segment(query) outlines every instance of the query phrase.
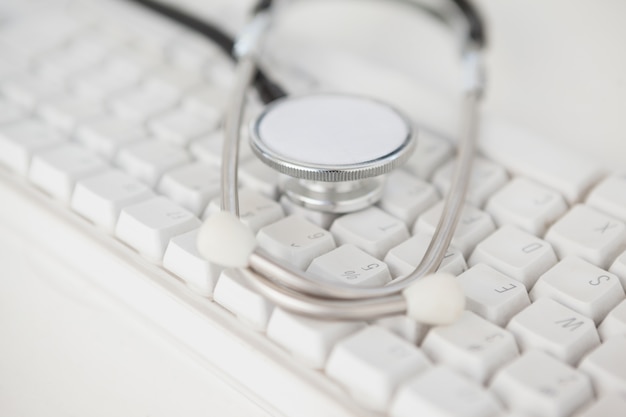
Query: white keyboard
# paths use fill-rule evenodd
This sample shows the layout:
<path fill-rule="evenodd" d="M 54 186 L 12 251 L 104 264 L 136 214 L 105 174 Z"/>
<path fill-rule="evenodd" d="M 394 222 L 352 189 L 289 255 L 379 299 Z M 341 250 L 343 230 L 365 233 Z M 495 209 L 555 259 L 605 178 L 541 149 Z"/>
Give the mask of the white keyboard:
<path fill-rule="evenodd" d="M 400 316 L 369 322 L 326 322 L 300 317 L 280 309 L 250 289 L 235 270 L 225 270 L 202 259 L 194 246 L 200 221 L 219 209 L 219 166 L 223 119 L 233 75 L 233 64 L 212 45 L 172 23 L 118 0 L 45 2 L 11 0 L 0 7 L 0 218 L 15 219 L 14 226 L 80 271 L 88 279 L 157 325 L 274 413 L 286 416 L 473 416 L 602 417 L 626 414 L 626 173 L 606 172 L 598 165 L 509 126 L 488 120 L 482 128 L 482 155 L 477 159 L 465 211 L 441 269 L 457 275 L 467 295 L 467 312 L 452 326 L 429 328 Z M 384 197 L 375 207 L 338 217 L 305 211 L 280 197 L 275 172 L 255 160 L 248 148 L 241 152 L 241 219 L 256 233 L 259 245 L 272 255 L 319 279 L 361 286 L 380 286 L 413 269 L 427 246 L 442 208 L 442 198 L 449 186 L 454 153 L 452 144 L 440 136 L 424 133 L 415 154 L 402 170 L 392 174 Z"/>

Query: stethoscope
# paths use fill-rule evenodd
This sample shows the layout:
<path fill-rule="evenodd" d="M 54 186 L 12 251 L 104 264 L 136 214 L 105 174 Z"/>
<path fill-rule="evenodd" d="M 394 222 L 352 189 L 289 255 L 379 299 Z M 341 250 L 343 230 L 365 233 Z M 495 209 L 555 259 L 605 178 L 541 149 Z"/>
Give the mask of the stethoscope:
<path fill-rule="evenodd" d="M 290 312 L 325 320 L 371 320 L 386 316 L 405 314 L 419 322 L 436 325 L 450 323 L 459 317 L 465 306 L 465 297 L 454 276 L 437 272 L 451 241 L 462 211 L 469 182 L 476 143 L 478 108 L 484 89 L 484 74 L 482 60 L 485 37 L 482 20 L 472 4 L 465 0 L 447 0 L 438 5 L 431 1 L 405 1 L 420 8 L 461 33 L 464 76 L 461 128 L 455 171 L 442 214 L 429 246 L 420 263 L 412 273 L 395 279 L 384 287 L 365 288 L 314 280 L 301 271 L 274 258 L 257 246 L 254 234 L 238 218 L 239 207 L 237 181 L 239 142 L 244 109 L 250 86 L 254 85 L 261 99 L 268 104 L 251 126 L 251 146 L 254 153 L 266 164 L 283 174 L 281 191 L 296 205 L 328 213 L 346 213 L 362 209 L 376 202 L 381 196 L 385 175 L 406 160 L 415 146 L 415 139 L 409 123 L 399 112 L 387 104 L 365 97 L 326 93 L 289 97 L 257 67 L 263 36 L 271 25 L 277 8 L 272 0 L 259 0 L 252 18 L 235 41 L 216 28 L 177 9 L 147 0 L 133 0 L 160 12 L 213 40 L 236 59 L 236 80 L 226 118 L 221 171 L 221 191 L 222 211 L 211 216 L 205 221 L 198 235 L 198 251 L 210 261 L 225 267 L 236 268 L 252 287 L 276 305 Z M 336 151 L 359 140 L 359 153 Z"/>

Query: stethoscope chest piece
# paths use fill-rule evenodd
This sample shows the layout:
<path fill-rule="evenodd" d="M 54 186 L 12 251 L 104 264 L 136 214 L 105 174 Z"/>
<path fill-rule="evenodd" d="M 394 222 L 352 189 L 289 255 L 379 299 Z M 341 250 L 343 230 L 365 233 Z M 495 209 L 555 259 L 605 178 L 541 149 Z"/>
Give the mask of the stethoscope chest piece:
<path fill-rule="evenodd" d="M 406 161 L 415 147 L 415 136 L 408 120 L 391 106 L 369 98 L 342 94 L 315 94 L 311 95 L 285 98 L 271 103 L 252 124 L 250 137 L 252 150 L 263 162 L 284 175 L 280 185 L 283 193 L 296 204 L 315 210 L 334 213 L 345 213 L 362 209 L 378 201 L 382 195 L 385 175 Z"/>

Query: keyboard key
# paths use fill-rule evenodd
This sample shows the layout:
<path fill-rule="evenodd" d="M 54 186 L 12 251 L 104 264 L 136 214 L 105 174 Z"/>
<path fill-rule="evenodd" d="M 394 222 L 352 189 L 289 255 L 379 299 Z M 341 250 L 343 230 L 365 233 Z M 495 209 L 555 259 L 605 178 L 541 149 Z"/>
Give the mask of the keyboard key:
<path fill-rule="evenodd" d="M 280 204 L 250 189 L 243 188 L 239 192 L 239 204 L 240 220 L 256 234 L 262 227 L 273 223 L 284 217 L 283 211 Z M 206 218 L 213 213 L 220 211 L 221 207 L 220 198 L 216 198 L 211 201 L 202 218 Z"/>
<path fill-rule="evenodd" d="M 495 230 L 495 226 L 490 216 L 486 213 L 470 205 L 465 205 L 451 243 L 454 247 L 460 249 L 466 259 L 478 243 L 484 239 Z M 419 231 L 433 235 L 443 210 L 444 202 L 442 201 L 421 215 L 419 217 L 413 229 L 413 234 L 417 234 Z"/>
<path fill-rule="evenodd" d="M 197 249 L 197 237 L 198 231 L 197 229 L 172 238 L 167 246 L 163 259 L 163 267 L 180 278 L 194 291 L 199 294 L 207 297 L 211 297 L 219 277 L 223 269 L 221 266 L 206 261 L 199 253 Z"/>
<path fill-rule="evenodd" d="M 14 77 L 3 80 L 0 84 L 0 89 L 3 94 L 12 101 L 29 110 L 34 110 L 39 103 L 44 99 L 53 97 L 64 93 L 63 87 L 60 83 L 56 83 L 31 73 L 22 73 Z"/>
<path fill-rule="evenodd" d="M 580 360 L 582 356 L 599 344 L 600 340 L 592 320 L 548 298 L 543 298 L 536 301 L 524 310 L 511 319 L 507 327 L 515 336 L 522 351 L 537 349 L 544 350 L 560 360 L 574 365 Z"/>
<path fill-rule="evenodd" d="M 112 233 L 113 232 L 122 208 L 151 198 L 155 196 L 153 192 L 147 186 L 124 173 L 117 170 L 108 170 L 99 174 L 78 181 L 72 196 L 71 205 L 72 209 L 97 225 Z"/>
<path fill-rule="evenodd" d="M 163 65 L 152 70 L 147 73 L 142 83 L 145 88 L 159 90 L 167 94 L 181 95 L 185 91 L 201 85 L 203 81 L 197 72 L 189 71 L 184 71 L 168 65 Z"/>
<path fill-rule="evenodd" d="M 39 106 L 38 113 L 43 119 L 52 125 L 66 132 L 72 132 L 81 124 L 86 121 L 99 118 L 105 116 L 105 110 L 102 105 L 98 102 L 86 99 L 82 99 L 73 97 L 63 96 L 44 100 Z"/>
<path fill-rule="evenodd" d="M 76 75 L 73 80 L 70 80 L 72 90 L 76 92 L 79 96 L 95 100 L 103 100 L 111 98 L 114 95 L 130 89 L 137 84 L 141 77 L 140 71 L 133 70 L 121 62 L 113 60 L 109 60 L 96 68 L 91 69 Z"/>
<path fill-rule="evenodd" d="M 198 160 L 221 167 L 222 151 L 225 133 L 221 129 L 212 132 L 205 136 L 192 142 L 189 146 L 189 150 Z M 241 146 L 239 150 L 239 161 L 242 163 L 254 157 L 246 139 L 242 135 L 241 142 Z"/>
<path fill-rule="evenodd" d="M 391 281 L 391 276 L 386 264 L 352 245 L 347 244 L 339 247 L 321 256 L 314 259 L 307 269 L 307 273 L 322 280 L 364 287 L 379 287 Z"/>
<path fill-rule="evenodd" d="M 182 69 L 186 69 L 195 71 L 200 70 L 212 59 L 221 52 L 217 47 L 203 38 L 194 34 L 188 33 L 182 33 L 172 40 L 166 47 L 166 53 L 169 60 L 175 66 Z"/>
<path fill-rule="evenodd" d="M 331 350 L 338 341 L 363 328 L 366 324 L 359 322 L 325 321 L 313 319 L 289 313 L 279 308 L 275 308 L 270 319 L 267 329 L 267 336 L 301 361 L 306 366 L 318 369 L 323 369 Z"/>
<path fill-rule="evenodd" d="M 266 329 L 269 320 L 274 307 L 272 303 L 260 295 L 249 286 L 241 274 L 250 274 L 253 272 L 234 269 L 226 269 L 221 274 L 214 291 L 214 300 L 219 304 L 234 314 L 242 321 L 256 330 L 262 331 Z"/>
<path fill-rule="evenodd" d="M 626 300 L 624 300 L 610 311 L 599 327 L 598 330 L 602 340 L 604 341 L 614 336 L 626 336 Z"/>
<path fill-rule="evenodd" d="M 239 178 L 243 186 L 254 190 L 270 198 L 275 199 L 278 197 L 279 193 L 278 187 L 279 179 L 279 175 L 277 171 L 264 164 L 263 162 L 256 158 L 251 158 L 240 163 Z"/>
<path fill-rule="evenodd" d="M 562 258 L 568 255 L 576 255 L 604 269 L 608 269 L 611 263 L 626 247 L 626 224 L 625 224 L 586 205 L 576 205 L 567 214 L 551 227 L 546 235 L 546 240 L 552 244 L 558 256 Z"/>
<path fill-rule="evenodd" d="M 504 168 L 493 162 L 479 157 L 474 160 L 473 164 L 471 177 L 466 199 L 468 203 L 476 207 L 482 207 L 487 199 L 508 182 L 508 176 Z M 453 172 L 456 166 L 456 161 L 450 161 L 435 172 L 433 178 L 433 182 L 442 196 L 446 196 L 451 185 Z"/>
<path fill-rule="evenodd" d="M 297 215 L 306 219 L 316 225 L 325 229 L 329 229 L 333 222 L 340 216 L 339 214 L 324 212 L 303 207 L 295 203 L 284 194 L 280 199 L 280 203 L 287 215 Z"/>
<path fill-rule="evenodd" d="M 33 156 L 28 176 L 30 181 L 54 197 L 64 202 L 69 203 L 77 180 L 81 179 L 105 170 L 110 167 L 105 162 L 95 155 L 88 151 L 74 144 L 64 144 L 49 150 L 45 150 L 38 153 Z"/>
<path fill-rule="evenodd" d="M 493 324 L 469 311 L 465 311 L 459 320 L 450 325 L 434 327 L 428 333 L 422 344 L 423 351 L 437 363 L 444 364 L 480 383 L 487 381 L 498 368 L 514 359 L 519 354 L 515 339 L 511 333 Z"/>
<path fill-rule="evenodd" d="M 110 101 L 110 105 L 116 115 L 123 118 L 141 122 L 145 122 L 149 119 L 173 108 L 177 103 L 179 99 L 178 95 L 165 92 L 161 90 L 142 88 L 137 87 L 126 91 L 114 97 Z"/>
<path fill-rule="evenodd" d="M 494 396 L 479 385 L 464 377 L 444 367 L 439 366 L 425 371 L 405 384 L 401 385 L 392 403 L 390 411 L 391 417 L 413 417 L 417 416 L 440 417 L 486 417 L 497 416 L 503 410 Z"/>
<path fill-rule="evenodd" d="M 605 179 L 593 189 L 587 198 L 586 203 L 591 206 L 623 222 L 626 222 L 626 174 L 611 176 Z"/>
<path fill-rule="evenodd" d="M 530 300 L 524 285 L 517 281 L 484 264 L 477 264 L 458 276 L 458 281 L 463 289 L 466 296 L 466 308 L 500 326 L 505 326 L 511 318 L 525 308 L 530 305 Z"/>
<path fill-rule="evenodd" d="M 599 400 L 590 407 L 586 409 L 583 413 L 577 415 L 577 417 L 617 417 L 626 415 L 626 395 L 622 392 L 613 392 L 599 398 Z"/>
<path fill-rule="evenodd" d="M 625 298 L 625 294 L 617 277 L 577 257 L 567 257 L 542 275 L 530 293 L 531 299 L 535 300 L 544 297 L 548 297 L 592 319 L 596 325 L 600 323 L 609 311 Z"/>
<path fill-rule="evenodd" d="M 128 145 L 121 149 L 116 159 L 117 164 L 132 176 L 154 188 L 163 174 L 167 171 L 186 163 L 191 160 L 189 154 L 183 149 L 164 142 L 153 140 L 148 140 Z"/>
<path fill-rule="evenodd" d="M 35 152 L 56 146 L 64 143 L 69 139 L 50 126 L 34 119 L 26 119 L 13 123 L 0 126 L 0 163 L 6 166 L 10 169 L 25 176 L 28 171 L 32 156 Z"/>
<path fill-rule="evenodd" d="M 592 381 L 596 392 L 600 395 L 605 395 L 612 392 L 626 392 L 626 361 L 624 361 L 624 357 L 626 350 L 626 337 L 615 337 L 606 341 L 586 357 L 580 364 L 580 370 L 588 374 Z"/>
<path fill-rule="evenodd" d="M 624 251 L 612 264 L 609 271 L 615 274 L 621 279 L 622 287 L 626 289 L 626 251 Z"/>
<path fill-rule="evenodd" d="M 490 120 L 481 126 L 480 148 L 485 156 L 501 164 L 510 171 L 546 185 L 561 193 L 570 204 L 578 202 L 590 187 L 599 180 L 602 175 L 602 170 L 596 164 L 564 147 L 557 145 L 550 141 L 501 122 Z"/>
<path fill-rule="evenodd" d="M 158 191 L 192 212 L 196 215 L 200 215 L 205 209 L 211 199 L 219 195 L 220 191 L 220 171 L 215 167 L 199 162 L 179 167 L 165 173 L 159 182 Z"/>
<path fill-rule="evenodd" d="M 155 198 L 123 208 L 116 227 L 115 236 L 151 260 L 160 263 L 170 239 L 175 236 L 180 235 L 200 227 L 201 223 L 193 214 L 183 209 L 164 197 L 155 197 Z"/>
<path fill-rule="evenodd" d="M 473 266 L 479 263 L 484 263 L 489 265 L 508 276 L 517 280 L 525 285 L 527 289 L 531 288 L 540 275 L 556 264 L 557 260 L 555 253 L 549 243 L 528 233 L 511 226 L 503 226 L 490 236 L 477 245 L 469 260 L 469 264 Z"/>
<path fill-rule="evenodd" d="M 108 160 L 113 160 L 121 148 L 132 143 L 146 140 L 147 136 L 145 129 L 138 123 L 114 117 L 107 116 L 86 122 L 79 127 L 76 132 L 76 137 L 78 141 L 98 154 Z"/>
<path fill-rule="evenodd" d="M 393 278 L 409 274 L 416 268 L 421 261 L 432 239 L 430 234 L 419 233 L 393 248 L 388 252 L 384 259 L 390 270 Z M 438 271 L 443 272 L 447 272 L 456 275 L 460 274 L 468 268 L 461 252 L 453 247 L 449 247 L 443 259 Z"/>
<path fill-rule="evenodd" d="M 335 220 L 330 229 L 337 240 L 338 244 L 343 244 L 350 243 L 362 249 L 376 258 L 382 259 L 389 250 L 403 241 L 409 238 L 409 233 L 403 222 L 393 217 L 376 207 L 371 207 L 364 210 L 345 215 Z"/>
<path fill-rule="evenodd" d="M 418 144 L 413 154 L 409 159 L 404 166 L 405 169 L 418 177 L 422 179 L 429 179 L 434 171 L 452 157 L 454 153 L 453 145 L 448 141 L 427 131 L 420 129 L 418 132 Z"/>
<path fill-rule="evenodd" d="M 395 316 L 385 317 L 375 320 L 373 324 L 384 328 L 402 338 L 406 340 L 414 345 L 418 345 L 422 341 L 429 329 L 429 326 L 418 322 L 405 315 L 397 315 Z"/>
<path fill-rule="evenodd" d="M 91 42 L 86 39 L 79 37 L 68 44 L 47 52 L 36 57 L 35 62 L 38 71 L 46 78 L 65 82 L 74 75 L 79 72 L 90 68 L 96 65 L 103 60 L 107 52 L 104 48 L 99 48 Z"/>
<path fill-rule="evenodd" d="M 328 376 L 338 381 L 346 388 L 353 398 L 360 402 L 365 407 L 382 412 L 386 410 L 396 389 L 399 384 L 429 367 L 430 363 L 424 354 L 415 346 L 390 332 L 378 326 L 368 326 L 368 327 L 338 342 L 330 354 L 326 368 Z"/>
<path fill-rule="evenodd" d="M 491 384 L 491 388 L 506 405 L 512 411 L 539 417 L 566 417 L 593 399 L 593 390 L 588 377 L 580 372 L 542 352 L 533 350 L 524 354 L 497 373 Z"/>
<path fill-rule="evenodd" d="M 218 85 L 208 85 L 188 93 L 183 100 L 183 105 L 186 110 L 203 114 L 212 114 L 212 119 L 219 120 L 223 117 L 224 112 L 230 99 L 229 90 Z"/>
<path fill-rule="evenodd" d="M 398 170 L 391 173 L 387 179 L 384 194 L 379 203 L 379 205 L 384 211 L 401 220 L 409 227 L 413 224 L 419 215 L 439 201 L 439 195 L 433 186 L 404 171 Z"/>
<path fill-rule="evenodd" d="M 493 195 L 487 202 L 486 209 L 498 226 L 510 224 L 537 236 L 543 236 L 549 226 L 561 216 L 567 209 L 567 204 L 559 193 L 525 178 L 519 177 L 514 179 Z"/>
<path fill-rule="evenodd" d="M 262 228 L 257 235 L 257 239 L 259 246 L 265 250 L 271 255 L 296 267 L 303 270 L 307 268 L 313 259 L 330 251 L 335 248 L 335 242 L 332 235 L 327 231 L 297 216 L 289 216 Z"/>
<path fill-rule="evenodd" d="M 0 126 L 8 123 L 17 121 L 25 117 L 25 112 L 21 108 L 15 104 L 7 100 L 0 98 Z"/>
<path fill-rule="evenodd" d="M 216 128 L 218 120 L 212 114 L 195 114 L 178 108 L 162 114 L 154 118 L 148 122 L 148 129 L 158 138 L 164 140 L 179 146 L 186 146 L 193 140 L 198 138 Z"/>

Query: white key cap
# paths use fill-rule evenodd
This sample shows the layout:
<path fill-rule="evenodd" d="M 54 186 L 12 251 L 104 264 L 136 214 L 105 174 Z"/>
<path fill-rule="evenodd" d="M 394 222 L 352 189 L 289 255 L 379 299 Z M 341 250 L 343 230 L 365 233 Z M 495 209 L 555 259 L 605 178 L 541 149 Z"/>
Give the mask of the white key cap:
<path fill-rule="evenodd" d="M 606 317 L 598 328 L 599 333 L 603 341 L 615 336 L 626 336 L 626 300 L 624 300 L 610 311 Z"/>
<path fill-rule="evenodd" d="M 593 391 L 588 377 L 572 368 L 539 351 L 531 351 L 524 354 L 518 359 L 503 368 L 494 378 L 491 384 L 491 388 L 506 404 L 509 409 L 537 417 L 566 417 L 593 399 Z"/>
<path fill-rule="evenodd" d="M 5 125 L 0 126 L 0 163 L 25 176 L 29 167 L 32 156 L 35 152 L 61 144 L 69 139 L 52 127 L 37 120 L 31 119 L 26 119 Z"/>
<path fill-rule="evenodd" d="M 207 135 L 199 139 L 192 142 L 189 147 L 190 152 L 199 160 L 211 164 L 218 166 L 221 166 L 222 153 L 222 147 L 225 135 L 224 131 L 220 129 L 210 133 Z M 254 157 L 246 139 L 242 135 L 239 158 L 241 164 Z"/>
<path fill-rule="evenodd" d="M 96 119 L 105 115 L 105 110 L 99 102 L 67 96 L 47 99 L 40 103 L 37 112 L 42 118 L 52 125 L 66 132 L 72 132 L 80 124 L 91 119 Z"/>
<path fill-rule="evenodd" d="M 167 46 L 166 54 L 172 64 L 179 68 L 187 70 L 200 70 L 213 58 L 220 53 L 219 49 L 213 44 L 208 42 L 203 38 L 197 35 L 190 33 L 183 33 L 174 39 Z"/>
<path fill-rule="evenodd" d="M 186 146 L 193 140 L 198 138 L 216 128 L 218 120 L 214 116 L 191 113 L 178 108 L 162 114 L 154 118 L 148 122 L 148 128 L 156 137 L 180 146 Z"/>
<path fill-rule="evenodd" d="M 98 154 L 109 160 L 113 159 L 121 148 L 131 143 L 147 139 L 146 131 L 140 123 L 110 116 L 86 122 L 77 129 L 76 136 L 77 140 Z"/>
<path fill-rule="evenodd" d="M 77 75 L 74 80 L 70 80 L 72 89 L 80 96 L 96 100 L 102 100 L 107 99 L 117 93 L 130 89 L 140 80 L 141 73 L 138 71 L 134 71 L 118 61 L 113 60 L 105 63 L 103 65 Z"/>
<path fill-rule="evenodd" d="M 284 217 L 283 211 L 280 205 L 274 201 L 252 190 L 243 188 L 239 192 L 240 220 L 256 234 L 261 228 L 277 221 Z M 211 201 L 202 218 L 206 218 L 213 213 L 220 211 L 221 204 L 219 197 Z"/>
<path fill-rule="evenodd" d="M 191 211 L 196 215 L 200 215 L 205 209 L 211 199 L 220 194 L 220 173 L 218 168 L 199 162 L 198 162 L 176 168 L 164 174 L 159 183 L 158 191 L 170 198 L 178 204 Z"/>
<path fill-rule="evenodd" d="M 108 170 L 103 173 L 86 178 L 77 182 L 72 198 L 71 205 L 72 209 L 113 234 L 120 212 L 123 207 L 146 200 L 155 196 L 153 192 L 146 186 L 123 172 L 116 170 Z"/>
<path fill-rule="evenodd" d="M 103 160 L 87 150 L 74 144 L 66 144 L 52 149 L 42 151 L 34 155 L 31 164 L 28 175 L 30 181 L 54 197 L 69 204 L 76 181 L 105 170 L 110 167 Z"/>
<path fill-rule="evenodd" d="M 626 395 L 622 392 L 613 392 L 599 398 L 599 400 L 590 407 L 586 409 L 580 414 L 575 415 L 578 417 L 618 417 L 626 415 Z"/>
<path fill-rule="evenodd" d="M 543 236 L 549 226 L 567 210 L 567 205 L 561 195 L 553 190 L 522 177 L 514 179 L 493 195 L 487 202 L 486 210 L 493 218 L 496 223 L 500 226 L 507 224 L 511 224 L 534 235 Z"/>
<path fill-rule="evenodd" d="M 477 264 L 459 276 L 458 281 L 466 294 L 466 308 L 500 326 L 505 326 L 514 315 L 530 305 L 530 299 L 524 286 L 517 281 L 484 264 Z"/>
<path fill-rule="evenodd" d="M 221 266 L 209 262 L 200 255 L 197 249 L 197 237 L 198 231 L 197 229 L 175 237 L 170 240 L 165 252 L 163 259 L 163 267 L 180 278 L 194 291 L 204 296 L 209 297 L 213 294 L 214 288 L 223 269 Z"/>
<path fill-rule="evenodd" d="M 390 174 L 386 182 L 384 194 L 379 203 L 381 208 L 393 216 L 403 221 L 409 227 L 413 224 L 419 215 L 439 201 L 439 195 L 433 186 L 414 176 L 405 171 L 397 170 Z"/>
<path fill-rule="evenodd" d="M 586 200 L 587 204 L 626 223 L 626 174 L 610 176 L 605 179 L 592 190 Z"/>
<path fill-rule="evenodd" d="M 626 289 L 626 251 L 624 251 L 613 263 L 610 268 L 609 271 L 615 274 L 621 279 L 622 287 Z"/>
<path fill-rule="evenodd" d="M 602 175 L 601 169 L 592 162 L 562 146 L 561 147 L 548 140 L 523 131 L 509 125 L 492 121 L 488 121 L 481 126 L 481 134 L 480 147 L 485 155 L 496 162 L 500 163 L 512 172 L 519 174 L 546 185 L 560 192 L 570 204 L 578 202 L 585 193 Z"/>
<path fill-rule="evenodd" d="M 503 226 L 483 241 L 477 245 L 469 260 L 471 266 L 481 263 L 486 263 L 504 274 L 521 282 L 530 290 L 540 275 L 556 264 L 557 258 L 550 244 L 543 240 L 512 226 Z"/>
<path fill-rule="evenodd" d="M 485 383 L 498 368 L 514 359 L 519 354 L 515 339 L 511 333 L 491 323 L 469 311 L 465 311 L 458 321 L 451 325 L 434 327 L 428 333 L 422 344 L 423 351 L 437 363 L 442 363 L 480 383 Z"/>
<path fill-rule="evenodd" d="M 418 131 L 418 144 L 413 154 L 405 164 L 403 168 L 422 179 L 429 179 L 436 168 L 440 167 L 449 159 L 454 155 L 454 148 L 450 142 L 427 131 L 420 129 Z"/>
<path fill-rule="evenodd" d="M 335 242 L 332 235 L 328 231 L 324 230 L 297 216 L 289 216 L 262 228 L 257 235 L 257 239 L 259 246 L 273 256 L 286 262 L 302 270 L 306 269 L 313 259 L 335 248 Z"/>
<path fill-rule="evenodd" d="M 405 315 L 398 315 L 396 316 L 384 317 L 374 321 L 374 324 L 384 328 L 413 344 L 414 345 L 419 345 L 430 328 L 429 326 L 418 322 Z"/>
<path fill-rule="evenodd" d="M 419 233 L 397 246 L 391 249 L 384 258 L 385 263 L 389 266 L 393 278 L 411 273 L 418 265 L 421 261 L 430 243 L 432 236 L 424 233 Z M 461 251 L 453 247 L 449 247 L 440 266 L 439 271 L 457 275 L 468 269 Z"/>
<path fill-rule="evenodd" d="M 146 75 L 143 84 L 146 88 L 161 90 L 167 93 L 171 93 L 179 95 L 185 91 L 195 87 L 197 88 L 204 82 L 198 73 L 193 71 L 184 71 L 168 65 L 164 65 L 149 71 Z"/>
<path fill-rule="evenodd" d="M 357 322 L 325 321 L 313 319 L 289 313 L 279 308 L 275 308 L 268 324 L 267 331 L 267 336 L 303 362 L 307 366 L 318 369 L 323 368 L 333 346 L 340 340 L 364 327 L 365 323 Z"/>
<path fill-rule="evenodd" d="M 153 140 L 147 140 L 145 141 L 131 144 L 121 149 L 116 159 L 117 164 L 134 177 L 144 182 L 150 186 L 155 187 L 161 177 L 165 172 L 183 164 L 190 160 L 189 154 L 183 149 L 164 142 Z"/>
<path fill-rule="evenodd" d="M 625 298 L 625 294 L 617 277 L 577 257 L 566 257 L 543 275 L 537 282 L 530 293 L 531 299 L 535 300 L 542 297 L 549 297 L 570 308 L 592 319 L 596 325 L 600 323 L 609 311 Z"/>
<path fill-rule="evenodd" d="M 47 78 L 57 80 L 64 82 L 80 71 L 85 70 L 96 65 L 103 60 L 107 52 L 106 50 L 97 47 L 92 43 L 83 40 L 79 37 L 68 45 L 63 46 L 55 49 L 36 57 L 35 63 L 39 72 Z"/>
<path fill-rule="evenodd" d="M 506 184 L 508 180 L 508 175 L 503 167 L 495 163 L 483 158 L 476 158 L 473 163 L 468 191 L 466 201 L 470 204 L 477 207 L 482 207 L 487 199 L 496 191 Z M 442 196 L 446 196 L 451 185 L 453 172 L 456 166 L 456 161 L 450 161 L 435 172 L 433 178 L 433 182 Z"/>
<path fill-rule="evenodd" d="M 183 106 L 187 109 L 193 112 L 198 112 L 204 114 L 213 114 L 213 118 L 217 120 L 221 119 L 230 99 L 228 89 L 222 87 L 217 85 L 209 85 L 191 92 L 186 95 L 183 101 Z"/>
<path fill-rule="evenodd" d="M 239 178 L 243 186 L 253 189 L 270 198 L 275 199 L 278 197 L 279 193 L 278 189 L 279 175 L 277 171 L 264 164 L 263 162 L 256 158 L 250 158 L 240 164 Z"/>
<path fill-rule="evenodd" d="M 180 235 L 200 227 L 201 223 L 193 214 L 183 209 L 164 197 L 157 197 L 129 206 L 122 209 L 115 231 L 115 236 L 148 258 L 156 262 L 161 261 L 170 238 Z"/>
<path fill-rule="evenodd" d="M 134 88 L 116 96 L 111 99 L 110 104 L 115 114 L 121 117 L 137 121 L 145 122 L 149 119 L 174 107 L 177 103 L 179 98 L 178 95 L 166 93 L 160 90 L 143 88 Z"/>
<path fill-rule="evenodd" d="M 42 77 L 29 73 L 23 73 L 14 77 L 4 80 L 0 84 L 0 88 L 2 92 L 6 97 L 27 109 L 32 110 L 44 99 L 59 95 L 64 93 L 63 86 L 59 83 L 44 79 Z"/>
<path fill-rule="evenodd" d="M 583 360 L 580 365 L 580 370 L 585 372 L 590 376 L 596 391 L 600 396 L 611 392 L 618 391 L 622 392 L 626 391 L 626 361 L 624 361 L 624 357 L 626 350 L 626 337 L 615 337 L 606 341 Z"/>
<path fill-rule="evenodd" d="M 479 385 L 445 367 L 438 366 L 424 372 L 406 383 L 401 385 L 391 405 L 390 412 L 390 417 L 413 417 L 417 416 L 440 417 L 488 417 L 497 416 L 502 409 L 495 397 Z"/>
<path fill-rule="evenodd" d="M 280 199 L 280 203 L 287 215 L 298 215 L 325 229 L 329 229 L 333 222 L 340 216 L 339 214 L 323 212 L 318 210 L 309 209 L 301 206 L 295 203 L 284 194 Z"/>
<path fill-rule="evenodd" d="M 481 241 L 495 230 L 495 226 L 490 216 L 486 213 L 470 205 L 466 205 L 464 208 L 453 238 L 451 244 L 460 250 L 467 259 L 477 243 Z M 443 209 L 443 202 L 440 202 L 419 217 L 413 229 L 413 234 L 417 234 L 418 230 L 433 235 Z"/>
<path fill-rule="evenodd" d="M 9 101 L 3 98 L 0 98 L 0 125 L 6 124 L 12 122 L 14 122 L 24 117 L 25 113 L 20 107 Z"/>
<path fill-rule="evenodd" d="M 561 305 L 555 301 L 547 298 L 543 298 L 536 301 L 524 310 L 511 319 L 507 327 L 515 336 L 522 351 L 534 349 L 541 349 L 561 360 L 575 365 L 583 355 L 599 344 L 600 340 L 594 325 L 593 321 L 570 309 Z"/>
<path fill-rule="evenodd" d="M 314 259 L 307 269 L 307 273 L 322 280 L 333 282 L 339 282 L 344 284 L 367 287 L 380 287 L 392 280 L 387 265 L 381 261 L 364 252 L 353 245 L 343 245 L 315 259 Z"/>
<path fill-rule="evenodd" d="M 625 224 L 586 205 L 576 205 L 565 216 L 551 227 L 546 235 L 546 240 L 552 244 L 558 256 L 562 258 L 568 255 L 576 255 L 602 268 L 607 269 L 613 261 L 626 247 L 626 224 Z"/>
<path fill-rule="evenodd" d="M 253 272 L 234 269 L 226 269 L 221 274 L 214 291 L 214 300 L 228 310 L 237 316 L 243 322 L 257 330 L 261 331 L 265 330 L 271 315 L 274 308 L 273 304 L 264 298 L 255 291 L 246 283 L 245 278 L 240 275 Z"/>
<path fill-rule="evenodd" d="M 366 407 L 381 412 L 386 410 L 398 385 L 411 377 L 428 368 L 430 364 L 424 353 L 410 343 L 382 328 L 377 326 L 368 327 L 338 342 L 330 354 L 326 368 L 327 375 L 341 383 L 348 391 L 352 397 Z"/>
<path fill-rule="evenodd" d="M 341 217 L 334 221 L 330 229 L 339 244 L 351 243 L 367 252 L 378 259 L 382 259 L 389 250 L 403 241 L 409 238 L 409 233 L 403 222 L 393 217 L 376 207 L 372 207 L 358 212 L 348 214 Z"/>

